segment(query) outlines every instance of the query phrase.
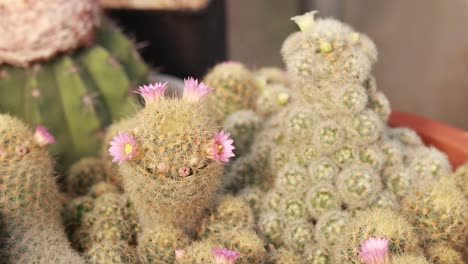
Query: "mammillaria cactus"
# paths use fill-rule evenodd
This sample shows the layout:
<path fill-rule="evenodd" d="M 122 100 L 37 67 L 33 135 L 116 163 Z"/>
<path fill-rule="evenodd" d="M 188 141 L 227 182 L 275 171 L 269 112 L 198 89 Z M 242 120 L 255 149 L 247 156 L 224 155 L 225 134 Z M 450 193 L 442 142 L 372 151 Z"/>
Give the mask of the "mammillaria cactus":
<path fill-rule="evenodd" d="M 410 223 L 402 216 L 390 209 L 382 209 L 378 208 L 367 211 L 360 212 L 356 218 L 346 226 L 342 233 L 343 234 L 338 244 L 334 246 L 333 253 L 334 263 L 358 263 L 361 256 L 360 250 L 363 250 L 362 245 L 368 238 L 381 238 L 386 240 L 388 244 L 388 258 L 406 253 L 415 253 L 420 250 L 418 247 L 419 241 Z M 374 263 L 372 262 L 364 262 L 367 263 Z"/>
<path fill-rule="evenodd" d="M 436 242 L 440 240 L 446 241 L 456 248 L 464 248 L 468 235 L 468 203 L 463 192 L 457 188 L 456 183 L 449 177 L 444 177 L 435 182 L 422 187 L 416 190 L 404 199 L 402 205 L 402 210 L 409 218 L 414 225 L 420 227 L 416 230 L 421 236 L 425 242 Z"/>
<path fill-rule="evenodd" d="M 176 250 L 184 249 L 189 243 L 189 239 L 185 233 L 182 230 L 176 229 L 166 225 L 162 225 L 149 232 L 145 232 L 139 239 L 138 246 L 138 250 L 139 258 L 141 263 L 174 263 L 176 259 Z"/>
<path fill-rule="evenodd" d="M 61 221 L 62 197 L 58 190 L 53 171 L 53 162 L 45 147 L 55 140 L 44 128 L 40 127 L 33 134 L 27 126 L 17 119 L 8 115 L 0 115 L 0 210 L 8 237 L 7 242 L 7 247 L 0 250 L 5 251 L 12 263 L 85 263 L 70 247 Z"/>
<path fill-rule="evenodd" d="M 234 112 L 227 116 L 222 125 L 225 130 L 230 132 L 233 139 L 236 143 L 236 149 L 234 152 L 238 155 L 242 155 L 248 152 L 253 141 L 256 132 L 259 128 L 261 119 L 254 111 L 250 110 L 240 110 L 235 112 Z"/>
<path fill-rule="evenodd" d="M 203 79 L 206 84 L 214 89 L 212 93 L 208 97 L 206 105 L 209 111 L 218 122 L 222 122 L 227 116 L 235 111 L 245 109 L 253 109 L 259 90 L 254 80 L 253 75 L 245 66 L 240 63 L 234 62 L 225 62 L 215 66 Z"/>
<path fill-rule="evenodd" d="M 54 151 L 59 151 L 63 158 L 59 165 L 66 167 L 79 158 L 96 154 L 99 149 L 103 131 L 113 120 L 117 120 L 134 112 L 138 105 L 132 97 L 132 89 L 141 82 L 145 81 L 148 69 L 129 40 L 113 25 L 106 21 L 99 22 L 99 2 L 94 0 L 51 0 L 27 2 L 2 0 L 0 4 L 2 29 L 0 31 L 0 112 L 19 116 L 32 125 L 44 124 L 56 136 L 58 144 L 54 147 Z"/>
<path fill-rule="evenodd" d="M 436 264 L 449 263 L 458 264 L 462 264 L 464 263 L 463 258 L 461 253 L 455 250 L 446 243 L 437 243 L 428 246 L 426 252 L 427 257 L 430 262 Z"/>
<path fill-rule="evenodd" d="M 75 195 L 84 195 L 89 192 L 92 185 L 96 183 L 101 181 L 105 181 L 107 177 L 105 168 L 102 159 L 91 157 L 81 159 L 75 163 L 71 166 L 69 172 L 66 177 L 67 193 Z"/>
<path fill-rule="evenodd" d="M 113 161 L 118 162 L 124 189 L 134 204 L 144 228 L 151 230 L 159 224 L 172 225 L 177 228 L 193 231 L 203 215 L 204 210 L 209 204 L 220 185 L 220 180 L 223 169 L 223 162 L 228 162 L 229 158 L 233 157 L 233 142 L 224 131 L 216 132 L 215 124 L 210 119 L 201 102 L 212 89 L 204 84 L 190 78 L 185 80 L 185 87 L 182 98 L 165 98 L 164 93 L 168 84 L 158 83 L 154 85 L 141 87 L 139 90 L 146 102 L 145 108 L 135 115 L 133 128 L 121 131 L 113 140 L 109 152 L 113 157 Z"/>

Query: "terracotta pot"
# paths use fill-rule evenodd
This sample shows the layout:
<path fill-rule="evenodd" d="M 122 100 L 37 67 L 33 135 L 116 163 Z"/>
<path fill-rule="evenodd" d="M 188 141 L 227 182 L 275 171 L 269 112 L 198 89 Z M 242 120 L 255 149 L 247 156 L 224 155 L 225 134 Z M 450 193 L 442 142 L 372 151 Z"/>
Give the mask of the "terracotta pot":
<path fill-rule="evenodd" d="M 466 162 L 468 162 L 468 131 L 453 127 L 440 122 L 423 117 L 412 114 L 400 112 L 393 112 L 388 122 L 391 127 L 407 127 L 416 131 L 427 145 L 432 145 L 439 149 L 447 154 L 454 169 Z"/>

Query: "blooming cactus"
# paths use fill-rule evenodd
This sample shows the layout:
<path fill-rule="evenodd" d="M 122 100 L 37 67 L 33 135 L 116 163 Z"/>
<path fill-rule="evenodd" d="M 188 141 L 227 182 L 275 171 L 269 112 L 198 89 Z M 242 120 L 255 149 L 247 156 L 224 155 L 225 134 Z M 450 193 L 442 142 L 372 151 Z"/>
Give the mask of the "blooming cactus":
<path fill-rule="evenodd" d="M 203 211 L 219 187 L 224 163 L 234 156 L 231 135 L 223 131 L 215 133 L 216 129 L 202 105 L 202 101 L 212 89 L 203 83 L 189 77 L 185 82 L 184 92 L 181 98 L 166 98 L 162 95 L 166 88 L 165 84 L 158 83 L 141 87 L 139 92 L 145 100 L 146 104 L 144 108 L 132 118 L 133 127 L 119 133 L 110 143 L 109 153 L 113 158 L 113 162 L 118 162 L 124 188 L 133 201 L 142 221 L 142 226 L 152 229 L 159 224 L 168 224 L 182 229 L 193 230 L 198 220 L 202 217 Z"/>

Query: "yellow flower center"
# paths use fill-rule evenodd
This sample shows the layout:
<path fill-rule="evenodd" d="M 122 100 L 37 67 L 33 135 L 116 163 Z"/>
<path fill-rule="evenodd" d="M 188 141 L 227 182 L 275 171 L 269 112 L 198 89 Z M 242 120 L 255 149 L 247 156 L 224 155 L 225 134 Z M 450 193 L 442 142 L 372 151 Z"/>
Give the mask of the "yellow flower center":
<path fill-rule="evenodd" d="M 130 154 L 133 150 L 133 146 L 131 144 L 128 143 L 126 144 L 125 145 L 124 151 L 126 155 Z"/>
<path fill-rule="evenodd" d="M 223 145 L 221 144 L 217 144 L 216 147 L 218 151 L 221 151 L 223 149 Z"/>

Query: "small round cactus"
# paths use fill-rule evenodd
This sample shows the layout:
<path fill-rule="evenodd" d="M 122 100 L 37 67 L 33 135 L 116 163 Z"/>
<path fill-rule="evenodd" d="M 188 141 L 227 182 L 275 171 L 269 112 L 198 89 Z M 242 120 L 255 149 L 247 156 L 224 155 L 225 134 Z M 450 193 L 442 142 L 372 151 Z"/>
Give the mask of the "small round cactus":
<path fill-rule="evenodd" d="M 391 109 L 389 100 L 387 98 L 382 92 L 377 92 L 369 97 L 369 107 L 376 113 L 377 113 L 380 118 L 383 122 L 387 122 L 389 117 L 391 113 Z"/>
<path fill-rule="evenodd" d="M 402 255 L 398 255 L 393 258 L 392 259 L 391 264 L 428 264 L 431 262 L 428 262 L 424 256 L 418 255 L 408 254 L 404 254 Z"/>
<path fill-rule="evenodd" d="M 245 187 L 259 185 L 262 181 L 262 179 L 258 177 L 257 168 L 258 164 L 254 164 L 254 155 L 251 153 L 240 157 L 235 160 L 227 166 L 225 174 L 222 178 L 222 185 L 224 189 L 231 191 L 236 191 L 241 190 Z"/>
<path fill-rule="evenodd" d="M 305 199 L 308 211 L 310 216 L 317 219 L 322 215 L 327 212 L 336 210 L 341 207 L 341 202 L 336 190 L 335 186 L 328 184 L 320 184 L 308 190 Z"/>
<path fill-rule="evenodd" d="M 382 191 L 381 191 L 377 199 L 374 203 L 373 205 L 374 207 L 383 208 L 389 208 L 393 210 L 398 211 L 400 210 L 400 205 L 397 196 L 392 192 L 388 190 L 384 190 Z"/>
<path fill-rule="evenodd" d="M 120 192 L 119 188 L 115 185 L 108 182 L 101 181 L 103 182 L 99 182 L 91 186 L 91 187 L 89 190 L 88 195 L 94 198 L 96 198 L 103 195 L 103 194 L 110 193 L 120 193 Z"/>
<path fill-rule="evenodd" d="M 325 250 L 318 247 L 309 246 L 306 250 L 303 255 L 304 257 L 304 263 L 317 264 L 331 264 L 330 255 Z"/>
<path fill-rule="evenodd" d="M 275 189 L 272 189 L 266 193 L 264 202 L 262 208 L 268 210 L 276 212 L 280 212 L 283 210 L 284 206 L 284 202 L 286 195 L 285 193 L 279 190 Z"/>
<path fill-rule="evenodd" d="M 222 198 L 214 213 L 211 216 L 207 217 L 203 223 L 199 232 L 199 236 L 212 238 L 217 237 L 225 231 L 228 230 L 242 230 L 253 229 L 255 224 L 253 213 L 248 203 L 241 198 L 228 195 Z"/>
<path fill-rule="evenodd" d="M 335 162 L 338 166 L 343 167 L 345 167 L 350 164 L 354 162 L 358 157 L 357 149 L 354 146 L 350 145 L 346 145 L 334 152 L 332 155 L 333 162 Z"/>
<path fill-rule="evenodd" d="M 265 86 L 270 85 L 280 84 L 281 85 L 288 86 L 289 82 L 287 72 L 286 74 L 285 70 L 273 67 L 264 67 L 257 70 L 253 73 L 255 81 L 260 88 L 265 89 Z"/>
<path fill-rule="evenodd" d="M 374 142 L 382 136 L 384 127 L 382 122 L 374 112 L 370 110 L 366 110 L 358 115 L 351 118 L 348 123 L 347 128 L 347 135 L 351 140 L 360 144 Z"/>
<path fill-rule="evenodd" d="M 280 264 L 288 264 L 301 263 L 302 257 L 301 255 L 294 252 L 295 251 L 284 249 L 286 248 L 280 248 L 274 255 L 270 261 L 270 262 Z"/>
<path fill-rule="evenodd" d="M 388 241 L 388 253 L 391 257 L 397 255 L 408 253 L 418 252 L 418 246 L 419 242 L 411 224 L 402 216 L 390 209 L 375 208 L 377 209 L 366 210 L 359 213 L 344 229 L 338 244 L 334 247 L 333 254 L 334 263 L 359 263 L 359 253 L 361 244 L 371 237 L 376 238 L 383 238 Z"/>
<path fill-rule="evenodd" d="M 238 110 L 245 109 L 253 109 L 258 95 L 260 91 L 256 84 L 252 73 L 242 64 L 235 62 L 225 62 L 215 66 L 204 78 L 204 82 L 215 90 L 208 96 L 208 100 L 206 107 L 218 122 L 222 122 L 228 115 Z"/>
<path fill-rule="evenodd" d="M 422 140 L 416 132 L 408 128 L 403 127 L 399 127 L 397 128 L 388 128 L 387 130 L 390 138 L 394 139 L 406 146 L 417 147 L 422 146 L 423 144 Z"/>
<path fill-rule="evenodd" d="M 343 128 L 336 122 L 331 120 L 327 120 L 317 124 L 314 130 L 313 138 L 315 147 L 320 153 L 325 154 L 331 153 L 338 149 L 342 147 L 344 136 L 345 138 L 345 132 Z"/>
<path fill-rule="evenodd" d="M 304 192 L 309 184 L 308 178 L 309 179 L 307 171 L 302 167 L 292 163 L 288 163 L 279 171 L 276 179 L 275 184 L 276 188 L 286 193 L 296 193 L 300 194 Z"/>
<path fill-rule="evenodd" d="M 319 159 L 314 161 L 308 165 L 308 169 L 309 177 L 311 178 L 311 182 L 316 183 L 330 183 L 335 182 L 335 180 L 338 174 L 339 170 L 338 166 L 331 159 L 325 158 L 321 158 Z"/>
<path fill-rule="evenodd" d="M 355 165 L 341 171 L 338 176 L 336 184 L 338 192 L 340 195 L 344 203 L 351 207 L 366 207 L 376 200 L 381 189 L 382 189 L 381 177 L 370 168 L 366 166 Z"/>
<path fill-rule="evenodd" d="M 292 195 L 288 194 L 285 198 L 284 205 L 284 207 L 281 212 L 288 220 L 298 219 L 302 219 L 307 218 L 308 213 L 306 204 L 302 197 L 303 196 L 296 195 Z"/>
<path fill-rule="evenodd" d="M 430 263 L 439 264 L 447 263 L 456 264 L 462 264 L 464 263 L 462 254 L 451 247 L 445 243 L 437 243 L 435 244 L 429 245 L 426 251 L 426 255 Z"/>
<path fill-rule="evenodd" d="M 365 35 L 354 32 L 350 27 L 332 19 L 317 19 L 316 21 L 312 18 L 307 29 L 301 27 L 301 32 L 292 34 L 284 43 L 282 49 L 282 54 L 287 66 L 288 71 L 292 76 L 294 81 L 300 81 L 304 83 L 337 82 L 341 83 L 346 82 L 355 82 L 362 83 L 367 77 L 371 69 L 371 65 L 376 61 L 376 49 L 373 43 Z M 305 14 L 304 16 L 313 17 L 313 14 Z"/>
<path fill-rule="evenodd" d="M 174 263 L 176 259 L 175 250 L 185 248 L 189 244 L 189 240 L 182 230 L 176 229 L 169 226 L 161 226 L 149 232 L 145 231 L 139 239 L 137 248 L 139 259 L 141 263 Z"/>
<path fill-rule="evenodd" d="M 410 160 L 409 165 L 410 170 L 415 173 L 416 179 L 418 184 L 423 184 L 432 181 L 436 180 L 448 174 L 452 170 L 447 155 L 436 149 L 432 147 L 420 147 L 411 151 L 411 152 L 408 156 Z"/>
<path fill-rule="evenodd" d="M 244 264 L 257 263 L 264 263 L 267 257 L 266 251 L 264 247 L 264 243 L 256 233 L 252 230 L 230 230 L 223 233 L 221 240 L 211 242 L 215 245 L 218 243 L 221 246 L 229 249 L 234 250 L 240 254 L 239 258 L 238 258 L 236 263 Z"/>
<path fill-rule="evenodd" d="M 362 146 L 357 149 L 360 164 L 361 163 L 366 164 L 373 168 L 376 172 L 380 172 L 384 166 L 385 160 L 385 156 L 380 148 L 377 143 L 372 145 L 366 146 Z"/>
<path fill-rule="evenodd" d="M 94 206 L 94 199 L 89 196 L 82 196 L 73 199 L 67 203 L 62 213 L 63 221 L 67 230 L 67 232 L 72 241 L 73 242 L 74 233 L 79 229 L 82 223 L 82 220 L 85 214 L 91 212 Z M 80 249 L 80 248 L 79 245 L 72 244 L 75 248 Z"/>
<path fill-rule="evenodd" d="M 85 256 L 89 264 L 106 264 L 111 263 L 132 264 L 137 262 L 137 256 L 134 248 L 130 247 L 127 243 L 121 241 L 119 242 L 113 243 L 106 241 L 99 243 L 95 243 L 90 249 L 86 251 Z"/>
<path fill-rule="evenodd" d="M 264 197 L 265 193 L 257 186 L 250 186 L 252 187 L 248 187 L 241 190 L 238 195 L 245 201 L 249 204 L 256 219 L 257 217 L 257 220 L 262 206 L 262 201 Z"/>
<path fill-rule="evenodd" d="M 278 111 L 287 105 L 292 101 L 292 92 L 283 85 L 276 84 L 274 85 L 268 85 L 262 90 L 257 99 L 255 105 L 256 112 L 263 117 L 267 117 Z"/>
<path fill-rule="evenodd" d="M 283 220 L 278 213 L 271 212 L 266 212 L 261 215 L 259 219 L 258 224 L 260 231 L 267 241 L 277 246 L 281 245 L 283 242 L 282 236 L 285 228 L 285 224 Z"/>
<path fill-rule="evenodd" d="M 284 230 L 283 239 L 286 247 L 294 251 L 299 253 L 303 253 L 311 243 L 312 245 L 314 241 L 314 228 L 313 224 L 304 220 L 297 220 L 295 221 L 291 221 L 286 225 L 286 229 Z"/>
<path fill-rule="evenodd" d="M 316 226 L 316 230 L 315 235 L 318 242 L 321 248 L 329 250 L 340 241 L 341 236 L 345 226 L 347 225 L 351 217 L 349 213 L 342 211 L 331 211 L 324 214 L 319 217 Z"/>
<path fill-rule="evenodd" d="M 242 155 L 248 152 L 253 141 L 256 132 L 260 125 L 260 118 L 254 111 L 250 110 L 240 110 L 234 112 L 227 116 L 222 125 L 224 129 L 230 133 L 233 140 L 234 140 L 236 149 L 233 151 L 238 155 Z"/>
<path fill-rule="evenodd" d="M 425 242 L 436 242 L 440 240 L 447 241 L 454 247 L 459 248 L 463 247 L 468 233 L 468 203 L 463 192 L 457 188 L 456 183 L 449 177 L 444 177 L 434 183 L 422 186 L 404 199 L 402 203 L 402 210 L 409 218 L 414 225 L 419 227 L 417 230 Z"/>
<path fill-rule="evenodd" d="M 400 198 L 403 198 L 410 190 L 413 185 L 412 183 L 413 179 L 412 175 L 409 169 L 402 167 L 393 167 L 395 168 L 390 168 L 383 171 L 383 178 L 385 187 L 396 195 Z"/>
<path fill-rule="evenodd" d="M 106 171 L 104 165 L 104 163 L 101 159 L 92 157 L 83 158 L 72 165 L 65 179 L 68 193 L 76 196 L 83 195 L 87 194 L 91 186 L 96 183 L 107 179 Z"/>

